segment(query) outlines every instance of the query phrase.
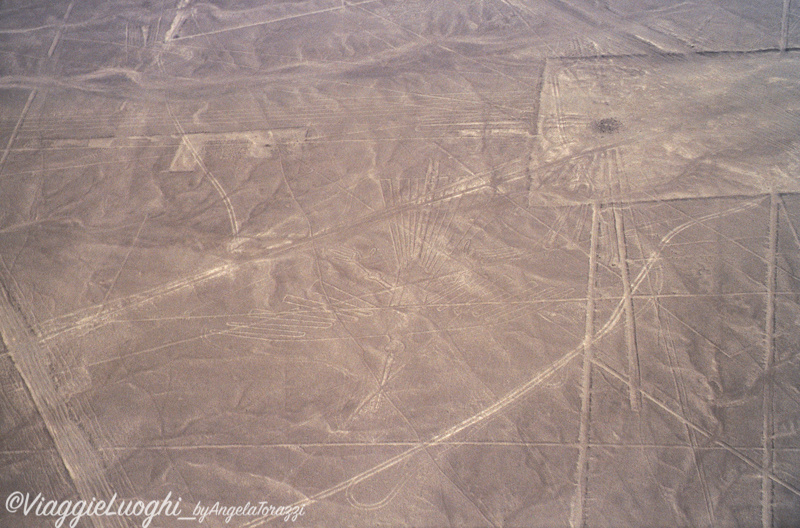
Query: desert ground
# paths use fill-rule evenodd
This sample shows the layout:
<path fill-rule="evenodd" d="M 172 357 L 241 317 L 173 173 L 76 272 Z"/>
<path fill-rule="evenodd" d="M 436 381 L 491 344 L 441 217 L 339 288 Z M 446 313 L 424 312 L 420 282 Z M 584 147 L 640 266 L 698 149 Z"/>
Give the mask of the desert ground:
<path fill-rule="evenodd" d="M 73 515 L 77 526 L 94 528 L 259 527 L 800 527 L 800 1 L 793 0 L 36 0 L 0 0 L 0 507 L 0 525 L 15 528 L 54 526 L 59 517 L 13 506 L 19 493 L 60 503 L 181 500 L 181 515 Z M 237 515 L 197 515 L 199 506 L 243 507 Z M 245 506 L 266 503 L 303 512 L 293 518 Z"/>

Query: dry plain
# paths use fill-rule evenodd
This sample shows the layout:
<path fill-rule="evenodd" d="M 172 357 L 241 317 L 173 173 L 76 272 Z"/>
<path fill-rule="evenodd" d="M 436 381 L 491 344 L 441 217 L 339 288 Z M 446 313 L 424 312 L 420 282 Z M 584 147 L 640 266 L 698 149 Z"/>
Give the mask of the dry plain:
<path fill-rule="evenodd" d="M 800 4 L 786 0 L 551 0 L 33 1 L 0 1 L 0 500 L 0 524 L 14 528 L 53 526 L 55 518 L 9 511 L 8 498 L 17 490 L 59 501 L 182 498 L 185 517 L 198 505 L 264 503 L 305 507 L 295 521 L 263 514 L 197 519 L 156 516 L 155 528 L 203 526 L 518 527 L 800 527 L 800 47 Z M 110 528 L 142 527 L 144 516 L 93 516 L 79 526 Z"/>

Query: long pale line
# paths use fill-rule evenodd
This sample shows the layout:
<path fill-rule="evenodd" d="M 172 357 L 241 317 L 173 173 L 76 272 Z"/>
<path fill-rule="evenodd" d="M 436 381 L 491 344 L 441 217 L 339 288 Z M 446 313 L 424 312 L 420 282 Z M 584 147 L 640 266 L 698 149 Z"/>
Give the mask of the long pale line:
<path fill-rule="evenodd" d="M 17 137 L 22 124 L 26 117 L 32 103 L 39 89 L 34 88 L 30 93 L 21 113 L 19 117 L 1 157 L 0 158 L 0 174 L 1 174 L 8 156 Z"/>
<path fill-rule="evenodd" d="M 762 488 L 761 492 L 762 522 L 762 528 L 772 528 L 773 522 L 773 483 L 769 476 L 773 467 L 774 427 L 773 404 L 774 395 L 773 368 L 775 360 L 775 341 L 774 337 L 775 323 L 775 294 L 776 284 L 778 208 L 779 199 L 777 195 L 773 194 L 770 199 L 769 230 L 769 242 L 768 267 L 766 281 L 767 290 L 765 332 L 764 371 L 766 376 L 765 380 L 762 411 L 763 423 L 762 468 Z"/>
<path fill-rule="evenodd" d="M 14 365 L 24 381 L 27 390 L 53 441 L 56 450 L 80 497 L 110 497 L 113 491 L 107 476 L 107 469 L 85 431 L 78 424 L 79 418 L 75 418 L 76 409 L 66 401 L 51 377 L 48 367 L 56 359 L 53 351 L 48 346 L 37 346 L 30 334 L 23 318 L 14 306 L 11 293 L 5 286 L 0 293 L 0 333 Z M 92 524 L 98 528 L 107 527 L 123 528 L 130 525 L 119 517 L 109 518 L 91 518 Z"/>
<path fill-rule="evenodd" d="M 227 32 L 251 28 L 314 15 L 343 10 L 348 7 L 371 3 L 378 0 L 368 0 L 358 3 L 343 3 L 337 6 L 306 12 L 286 16 L 272 19 L 213 30 L 202 33 L 183 36 L 170 40 L 172 42 L 181 41 L 204 36 L 215 35 Z"/>
<path fill-rule="evenodd" d="M 783 4 L 781 26 L 780 41 L 779 48 L 782 53 L 786 52 L 788 45 L 789 24 L 789 20 L 791 0 L 784 0 Z"/>
<path fill-rule="evenodd" d="M 414 447 L 419 445 L 419 441 L 398 441 L 380 442 L 359 441 L 351 442 L 321 442 L 228 444 L 161 445 L 161 444 L 126 446 L 117 445 L 96 447 L 99 452 L 119 452 L 144 450 L 151 451 L 179 451 L 228 449 L 284 449 L 309 448 L 359 448 Z M 634 442 L 630 443 L 618 442 L 590 442 L 589 447 L 617 449 L 650 449 L 716 451 L 732 449 L 751 449 L 747 446 L 733 446 L 725 447 L 718 445 L 695 446 L 679 444 L 667 444 Z M 579 444 L 574 442 L 538 441 L 505 441 L 451 440 L 438 443 L 442 446 L 496 446 L 551 447 L 571 449 L 579 449 Z M 0 450 L 0 454 L 28 454 L 52 451 L 52 449 L 12 449 L 8 450 Z M 781 447 L 781 451 L 794 453 L 800 451 L 800 447 Z"/>
<path fill-rule="evenodd" d="M 100 304 L 100 308 L 98 309 L 98 313 L 102 313 L 105 309 L 105 305 L 112 292 L 134 249 L 138 241 L 145 224 L 148 219 L 149 215 L 145 214 L 144 218 L 135 235 L 133 241 L 128 249 L 122 262 L 110 284 L 110 285 L 103 298 Z"/>
<path fill-rule="evenodd" d="M 134 309 L 168 295 L 192 286 L 204 283 L 232 272 L 233 268 L 232 264 L 224 264 L 181 279 L 164 284 L 124 298 L 116 299 L 107 305 L 103 313 L 97 313 L 97 309 L 101 304 L 96 304 L 38 324 L 41 335 L 40 339 L 42 343 L 49 341 L 65 333 L 71 333 L 89 328 L 96 328 L 110 322 L 116 322 L 111 317 L 123 310 Z"/>
<path fill-rule="evenodd" d="M 312 448 L 323 449 L 343 449 L 352 448 L 362 450 L 366 448 L 406 448 L 419 445 L 414 441 L 378 442 L 313 442 L 261 444 L 212 444 L 174 445 L 100 446 L 95 449 L 103 453 L 117 453 L 147 451 L 161 451 L 168 452 L 212 450 L 230 450 L 234 449 L 253 450 Z M 697 446 L 674 444 L 643 443 L 639 442 L 629 443 L 618 442 L 614 443 L 592 442 L 588 446 L 606 449 L 633 450 L 651 449 L 679 451 L 694 450 L 701 452 L 708 452 L 749 449 L 747 446 L 734 446 L 724 447 L 719 445 Z M 464 441 L 454 440 L 440 443 L 444 448 L 469 446 L 490 447 L 537 447 L 567 449 L 579 449 L 579 444 L 574 442 L 520 441 Z M 56 448 L 42 448 L 40 449 L 16 449 L 0 450 L 0 455 L 28 455 L 57 452 Z M 794 453 L 800 452 L 800 447 L 782 447 L 781 452 Z"/>
<path fill-rule="evenodd" d="M 593 357 L 593 345 L 597 256 L 599 241 L 600 211 L 598 203 L 593 203 L 589 267 L 586 304 L 584 350 L 581 389 L 581 410 L 579 432 L 579 451 L 577 471 L 577 494 L 571 513 L 570 524 L 573 528 L 585 526 L 588 477 L 588 459 L 591 394 L 591 372 Z"/>
<path fill-rule="evenodd" d="M 75 3 L 75 0 L 72 0 L 68 6 L 64 15 L 62 23 L 59 28 L 49 49 L 47 54 L 48 58 L 52 57 L 65 29 L 65 24 L 70 15 Z"/>
<path fill-rule="evenodd" d="M 624 296 L 623 300 L 625 312 L 625 337 L 629 374 L 631 380 L 629 394 L 631 409 L 637 413 L 641 407 L 641 398 L 638 390 L 640 383 L 640 374 L 638 352 L 636 342 L 635 320 L 627 254 L 627 244 L 625 238 L 624 221 L 621 210 L 617 207 L 613 207 L 613 214 L 615 222 L 618 249 Z"/>

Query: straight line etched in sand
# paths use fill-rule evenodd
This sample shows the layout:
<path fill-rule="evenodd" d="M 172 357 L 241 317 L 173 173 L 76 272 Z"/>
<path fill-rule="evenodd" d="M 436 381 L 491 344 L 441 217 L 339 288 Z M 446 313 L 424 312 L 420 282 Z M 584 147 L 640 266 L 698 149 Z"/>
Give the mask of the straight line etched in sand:
<path fill-rule="evenodd" d="M 579 451 L 577 473 L 577 489 L 571 512 L 570 525 L 574 528 L 586 526 L 586 504 L 588 492 L 588 459 L 589 437 L 591 394 L 591 376 L 593 356 L 594 317 L 595 307 L 595 289 L 600 219 L 600 205 L 595 202 L 592 206 L 592 220 L 590 250 L 586 305 L 585 330 L 581 390 L 581 410 L 579 432 Z"/>
<path fill-rule="evenodd" d="M 778 208 L 779 198 L 775 193 L 770 196 L 768 265 L 766 281 L 767 295 L 765 329 L 765 352 L 764 365 L 765 379 L 763 401 L 762 491 L 761 495 L 762 503 L 762 528 L 772 528 L 773 522 L 773 481 L 768 476 L 772 472 L 773 460 L 773 441 L 774 423 L 773 408 L 774 386 L 772 378 L 775 359 L 775 341 L 774 337 L 775 323 L 775 292 L 776 288 Z"/>
<path fill-rule="evenodd" d="M 623 301 L 626 320 L 624 327 L 630 380 L 629 391 L 629 396 L 631 408 L 635 413 L 641 409 L 641 396 L 639 392 L 640 376 L 638 352 L 636 342 L 634 312 L 632 294 L 627 255 L 627 250 L 622 212 L 618 207 L 613 207 L 621 274 L 623 285 Z"/>
<path fill-rule="evenodd" d="M 783 3 L 780 39 L 779 48 L 782 53 L 787 51 L 788 47 L 789 19 L 791 0 L 784 0 Z"/>

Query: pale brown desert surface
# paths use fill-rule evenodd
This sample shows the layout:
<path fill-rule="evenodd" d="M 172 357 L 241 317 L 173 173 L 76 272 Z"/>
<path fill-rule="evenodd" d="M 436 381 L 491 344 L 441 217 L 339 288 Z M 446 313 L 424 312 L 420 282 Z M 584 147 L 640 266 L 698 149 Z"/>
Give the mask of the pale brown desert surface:
<path fill-rule="evenodd" d="M 289 0 L 15 1 L 0 1 L 0 527 L 76 526 L 96 528 L 301 527 L 800 527 L 800 3 L 796 0 Z M 147 503 L 180 498 L 180 514 L 47 515 L 41 506 L 111 501 Z M 246 507 L 267 504 L 303 513 L 289 517 Z M 240 513 L 200 513 L 216 504 Z"/>

